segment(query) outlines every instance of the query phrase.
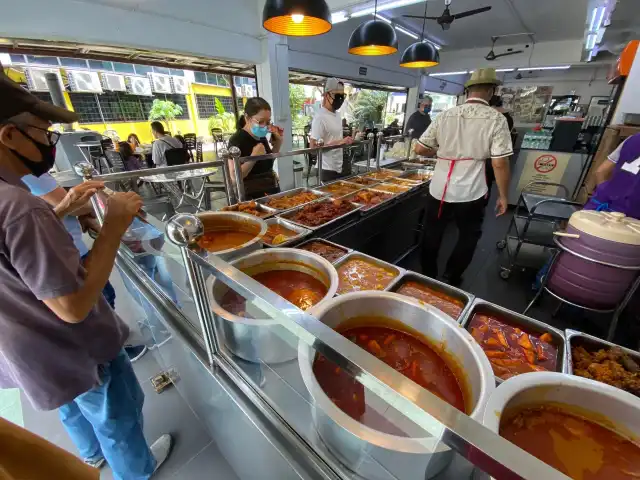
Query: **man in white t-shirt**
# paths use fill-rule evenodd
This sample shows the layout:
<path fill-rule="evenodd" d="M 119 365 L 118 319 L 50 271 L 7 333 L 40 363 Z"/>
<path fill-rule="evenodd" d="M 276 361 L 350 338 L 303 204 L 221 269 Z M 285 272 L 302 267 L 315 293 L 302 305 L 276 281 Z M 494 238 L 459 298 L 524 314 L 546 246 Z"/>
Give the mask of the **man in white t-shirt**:
<path fill-rule="evenodd" d="M 427 201 L 422 248 L 422 273 L 431 277 L 438 277 L 437 257 L 444 231 L 448 222 L 454 219 L 459 232 L 457 243 L 446 265 L 444 280 L 454 286 L 461 283 L 463 273 L 471 262 L 477 243 L 481 236 L 488 189 L 485 174 L 485 159 L 491 158 L 499 193 L 496 210 L 498 216 L 506 212 L 509 180 L 509 158 L 513 153 L 512 141 L 506 119 L 503 114 L 490 107 L 488 102 L 494 94 L 496 86 L 500 84 L 494 69 L 480 69 L 475 71 L 465 85 L 468 95 L 466 102 L 439 114 L 420 138 L 415 148 L 418 154 L 438 158 L 430 188 L 430 194 Z"/>
<path fill-rule="evenodd" d="M 344 102 L 345 98 L 344 84 L 335 78 L 329 78 L 326 82 L 323 97 L 322 105 L 313 118 L 310 134 L 310 147 L 315 149 L 318 140 L 323 140 L 325 146 L 338 145 L 349 145 L 353 143 L 352 137 L 343 137 L 343 129 L 341 116 L 338 111 Z M 322 153 L 322 182 L 329 182 L 342 176 L 343 152 L 342 148 Z"/>

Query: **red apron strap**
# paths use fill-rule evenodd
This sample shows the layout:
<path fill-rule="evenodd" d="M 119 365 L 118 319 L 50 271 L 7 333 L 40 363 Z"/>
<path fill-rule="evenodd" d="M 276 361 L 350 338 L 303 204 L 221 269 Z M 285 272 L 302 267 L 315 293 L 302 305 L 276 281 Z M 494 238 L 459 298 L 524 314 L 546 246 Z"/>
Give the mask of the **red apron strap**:
<path fill-rule="evenodd" d="M 438 157 L 438 160 L 444 160 L 450 162 L 450 167 L 447 176 L 446 182 L 444 188 L 443 193 L 440 204 L 437 218 L 439 219 L 441 216 L 446 195 L 452 174 L 454 168 L 457 161 L 464 160 L 474 160 L 472 157 L 455 159 L 452 158 Z"/>

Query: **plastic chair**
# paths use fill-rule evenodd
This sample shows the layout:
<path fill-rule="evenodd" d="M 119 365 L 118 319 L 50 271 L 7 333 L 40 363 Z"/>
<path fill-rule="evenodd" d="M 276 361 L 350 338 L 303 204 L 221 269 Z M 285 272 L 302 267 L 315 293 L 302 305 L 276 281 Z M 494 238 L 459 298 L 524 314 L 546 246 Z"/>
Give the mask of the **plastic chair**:
<path fill-rule="evenodd" d="M 189 154 L 192 162 L 195 161 L 193 153 L 193 150 L 196 150 L 197 146 L 197 141 L 196 134 L 194 133 L 187 133 L 189 134 L 185 134 L 183 138 L 184 142 L 183 143 Z"/>
<path fill-rule="evenodd" d="M 211 128 L 211 133 L 214 144 L 216 155 L 217 158 L 218 154 L 218 144 L 219 142 L 223 144 L 224 145 L 225 144 L 224 137 L 224 133 L 222 129 L 220 128 Z"/>

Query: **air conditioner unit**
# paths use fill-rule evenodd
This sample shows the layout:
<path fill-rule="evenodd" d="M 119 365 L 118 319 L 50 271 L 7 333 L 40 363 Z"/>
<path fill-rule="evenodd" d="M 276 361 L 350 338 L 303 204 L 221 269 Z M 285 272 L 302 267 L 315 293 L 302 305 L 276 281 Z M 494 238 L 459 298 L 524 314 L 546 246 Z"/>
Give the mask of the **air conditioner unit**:
<path fill-rule="evenodd" d="M 102 88 L 107 91 L 127 92 L 127 90 L 124 76 L 123 75 L 107 73 L 101 72 L 100 76 Z"/>
<path fill-rule="evenodd" d="M 173 93 L 170 76 L 153 73 L 147 73 L 148 77 L 151 82 L 153 92 L 158 93 L 170 94 Z"/>
<path fill-rule="evenodd" d="M 131 94 L 145 96 L 153 96 L 150 79 L 139 76 L 126 76 L 125 81 L 127 92 Z"/>
<path fill-rule="evenodd" d="M 242 90 L 241 86 L 236 85 L 234 86 L 237 98 L 238 97 L 243 97 Z"/>
<path fill-rule="evenodd" d="M 57 75 L 61 85 L 63 85 L 62 79 L 60 73 L 58 69 L 30 68 L 25 69 L 25 74 L 27 82 L 28 90 L 33 91 L 48 92 L 49 90 L 45 77 L 45 73 L 54 73 Z"/>
<path fill-rule="evenodd" d="M 244 84 L 241 86 L 242 92 L 242 96 L 245 97 L 253 97 L 254 95 L 253 86 L 248 84 Z"/>
<path fill-rule="evenodd" d="M 189 92 L 188 83 L 186 77 L 175 76 L 171 76 L 171 83 L 173 92 L 177 94 L 188 94 Z"/>
<path fill-rule="evenodd" d="M 74 92 L 80 92 L 101 93 L 103 92 L 99 76 L 97 72 L 89 71 L 85 71 L 67 70 L 67 75 L 70 90 Z"/>

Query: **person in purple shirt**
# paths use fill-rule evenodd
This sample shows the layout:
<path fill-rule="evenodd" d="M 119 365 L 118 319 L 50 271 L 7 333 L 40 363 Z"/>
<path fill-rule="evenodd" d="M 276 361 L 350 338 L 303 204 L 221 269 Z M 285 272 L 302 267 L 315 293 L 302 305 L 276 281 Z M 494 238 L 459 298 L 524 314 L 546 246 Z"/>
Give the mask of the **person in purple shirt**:
<path fill-rule="evenodd" d="M 117 193 L 109 198 L 103 227 L 84 263 L 60 219 L 83 206 L 96 191 L 105 186 L 100 182 L 86 182 L 72 189 L 56 207 L 31 194 L 20 179 L 26 175 L 42 176 L 53 167 L 59 134 L 49 129 L 52 123 L 71 123 L 77 120 L 77 114 L 39 100 L 7 77 L 0 73 L 0 293 L 0 388 L 19 388 L 38 411 L 58 409 L 63 423 L 85 462 L 97 466 L 107 461 L 116 480 L 148 480 L 169 455 L 172 441 L 166 433 L 149 447 L 144 436 L 142 426 L 143 392 L 123 348 L 129 329 L 109 306 L 102 293 L 113 267 L 121 239 L 142 205 L 142 199 L 133 192 Z"/>

